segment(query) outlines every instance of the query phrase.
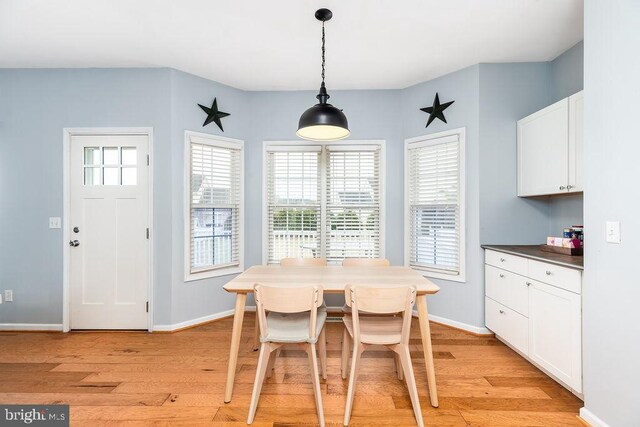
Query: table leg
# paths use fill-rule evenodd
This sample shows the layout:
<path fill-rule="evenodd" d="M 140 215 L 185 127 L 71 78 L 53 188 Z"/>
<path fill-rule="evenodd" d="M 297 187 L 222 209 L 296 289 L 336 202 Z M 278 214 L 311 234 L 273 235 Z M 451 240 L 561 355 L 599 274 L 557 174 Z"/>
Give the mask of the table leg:
<path fill-rule="evenodd" d="M 437 392 L 433 354 L 428 316 L 426 295 L 417 295 L 417 305 L 419 321 L 422 339 L 424 356 L 425 360 L 428 383 L 431 405 L 434 407 L 439 407 Z"/>
<path fill-rule="evenodd" d="M 242 293 L 238 293 L 236 297 L 235 313 L 234 316 L 231 343 L 228 364 L 227 380 L 226 385 L 224 402 L 228 403 L 231 401 L 233 390 L 240 341 L 247 294 Z"/>

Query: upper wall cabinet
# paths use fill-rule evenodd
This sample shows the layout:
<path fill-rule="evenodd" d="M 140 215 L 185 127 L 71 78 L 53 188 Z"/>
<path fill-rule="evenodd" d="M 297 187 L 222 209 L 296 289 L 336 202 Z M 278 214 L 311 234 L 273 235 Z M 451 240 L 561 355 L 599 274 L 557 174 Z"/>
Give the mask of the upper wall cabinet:
<path fill-rule="evenodd" d="M 518 121 L 517 125 L 518 197 L 537 196 L 559 194 L 582 191 L 583 116 L 583 93 L 579 92 Z"/>

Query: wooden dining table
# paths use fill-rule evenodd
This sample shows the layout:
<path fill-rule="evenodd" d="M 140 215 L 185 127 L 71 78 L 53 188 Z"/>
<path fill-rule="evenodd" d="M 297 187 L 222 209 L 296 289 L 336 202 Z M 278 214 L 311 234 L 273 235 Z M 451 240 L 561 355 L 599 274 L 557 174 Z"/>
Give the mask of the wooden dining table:
<path fill-rule="evenodd" d="M 395 286 L 414 286 L 417 291 L 416 302 L 424 354 L 431 406 L 438 407 L 438 401 L 433 354 L 427 306 L 427 295 L 439 292 L 439 287 L 418 272 L 408 267 L 349 267 L 335 266 L 313 267 L 282 267 L 278 265 L 253 266 L 224 285 L 224 289 L 228 292 L 236 293 L 236 300 L 224 402 L 229 403 L 232 398 L 243 320 L 247 295 L 253 293 L 254 285 L 260 283 L 273 285 L 297 287 L 315 285 L 322 287 L 326 294 L 344 294 L 346 285 Z"/>

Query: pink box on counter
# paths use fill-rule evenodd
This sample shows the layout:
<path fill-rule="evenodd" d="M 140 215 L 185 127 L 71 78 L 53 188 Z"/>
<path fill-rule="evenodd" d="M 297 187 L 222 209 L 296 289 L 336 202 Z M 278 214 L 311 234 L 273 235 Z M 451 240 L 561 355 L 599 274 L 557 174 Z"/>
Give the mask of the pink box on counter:
<path fill-rule="evenodd" d="M 567 248 L 580 248 L 580 243 L 578 239 L 565 238 L 561 237 L 547 237 L 547 245 L 550 246 L 560 247 Z"/>

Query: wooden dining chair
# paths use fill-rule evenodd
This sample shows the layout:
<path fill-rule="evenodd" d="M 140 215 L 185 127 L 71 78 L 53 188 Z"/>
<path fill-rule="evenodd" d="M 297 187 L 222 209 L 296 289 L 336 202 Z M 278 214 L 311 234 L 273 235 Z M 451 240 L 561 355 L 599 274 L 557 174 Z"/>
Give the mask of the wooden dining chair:
<path fill-rule="evenodd" d="M 342 263 L 342 267 L 386 267 L 390 266 L 390 262 L 386 259 L 382 258 L 345 258 Z"/>
<path fill-rule="evenodd" d="M 255 380 L 248 415 L 247 424 L 251 424 L 254 420 L 261 389 L 268 370 L 272 369 L 273 365 L 272 360 L 275 356 L 275 351 L 284 345 L 294 344 L 301 345 L 307 352 L 310 364 L 313 388 L 320 427 L 325 426 L 320 386 L 316 348 L 317 343 L 322 369 L 322 375 L 326 380 L 326 346 L 322 345 L 325 341 L 325 331 L 326 311 L 318 311 L 319 307 L 322 303 L 323 290 L 319 287 L 280 287 L 255 284 L 254 291 L 257 312 L 259 317 L 260 337 L 261 344 Z"/>
<path fill-rule="evenodd" d="M 327 266 L 327 260 L 324 258 L 284 258 L 280 260 L 280 265 L 283 267 L 318 267 Z"/>
<path fill-rule="evenodd" d="M 342 263 L 342 267 L 390 267 L 390 262 L 384 258 L 345 258 Z M 396 366 L 396 370 L 399 380 L 403 380 L 403 374 L 400 360 L 397 354 L 394 352 L 394 358 Z M 345 303 L 342 308 L 343 316 L 349 316 L 351 313 L 351 308 Z M 346 365 L 342 370 L 342 375 L 343 379 L 347 379 Z M 343 336 L 343 345 L 345 344 L 345 340 Z M 344 362 L 348 364 L 348 359 Z M 346 351 L 350 351 L 349 347 Z M 396 313 L 391 314 L 395 315 Z"/>
<path fill-rule="evenodd" d="M 384 345 L 397 354 L 401 363 L 418 427 L 424 426 L 412 364 L 410 356 L 409 341 L 413 307 L 416 299 L 416 289 L 412 287 L 387 287 L 347 286 L 345 290 L 345 298 L 352 311 L 351 316 L 344 316 L 346 349 L 343 341 L 342 362 L 343 370 L 346 366 L 345 358 L 348 358 L 349 341 L 353 341 L 353 349 L 347 397 L 344 418 L 344 426 L 348 425 L 350 420 L 361 353 L 370 345 Z M 361 312 L 365 312 L 369 314 L 378 314 L 381 316 L 360 316 Z M 392 313 L 402 313 L 402 316 L 387 316 Z"/>
<path fill-rule="evenodd" d="M 280 267 L 320 267 L 327 266 L 327 262 L 325 258 L 282 258 L 280 261 Z M 256 351 L 259 349 L 259 325 L 257 311 L 256 313 L 254 335 L 254 343 L 253 350 Z M 323 302 L 323 305 L 318 309 L 321 311 L 326 311 L 326 306 Z"/>

